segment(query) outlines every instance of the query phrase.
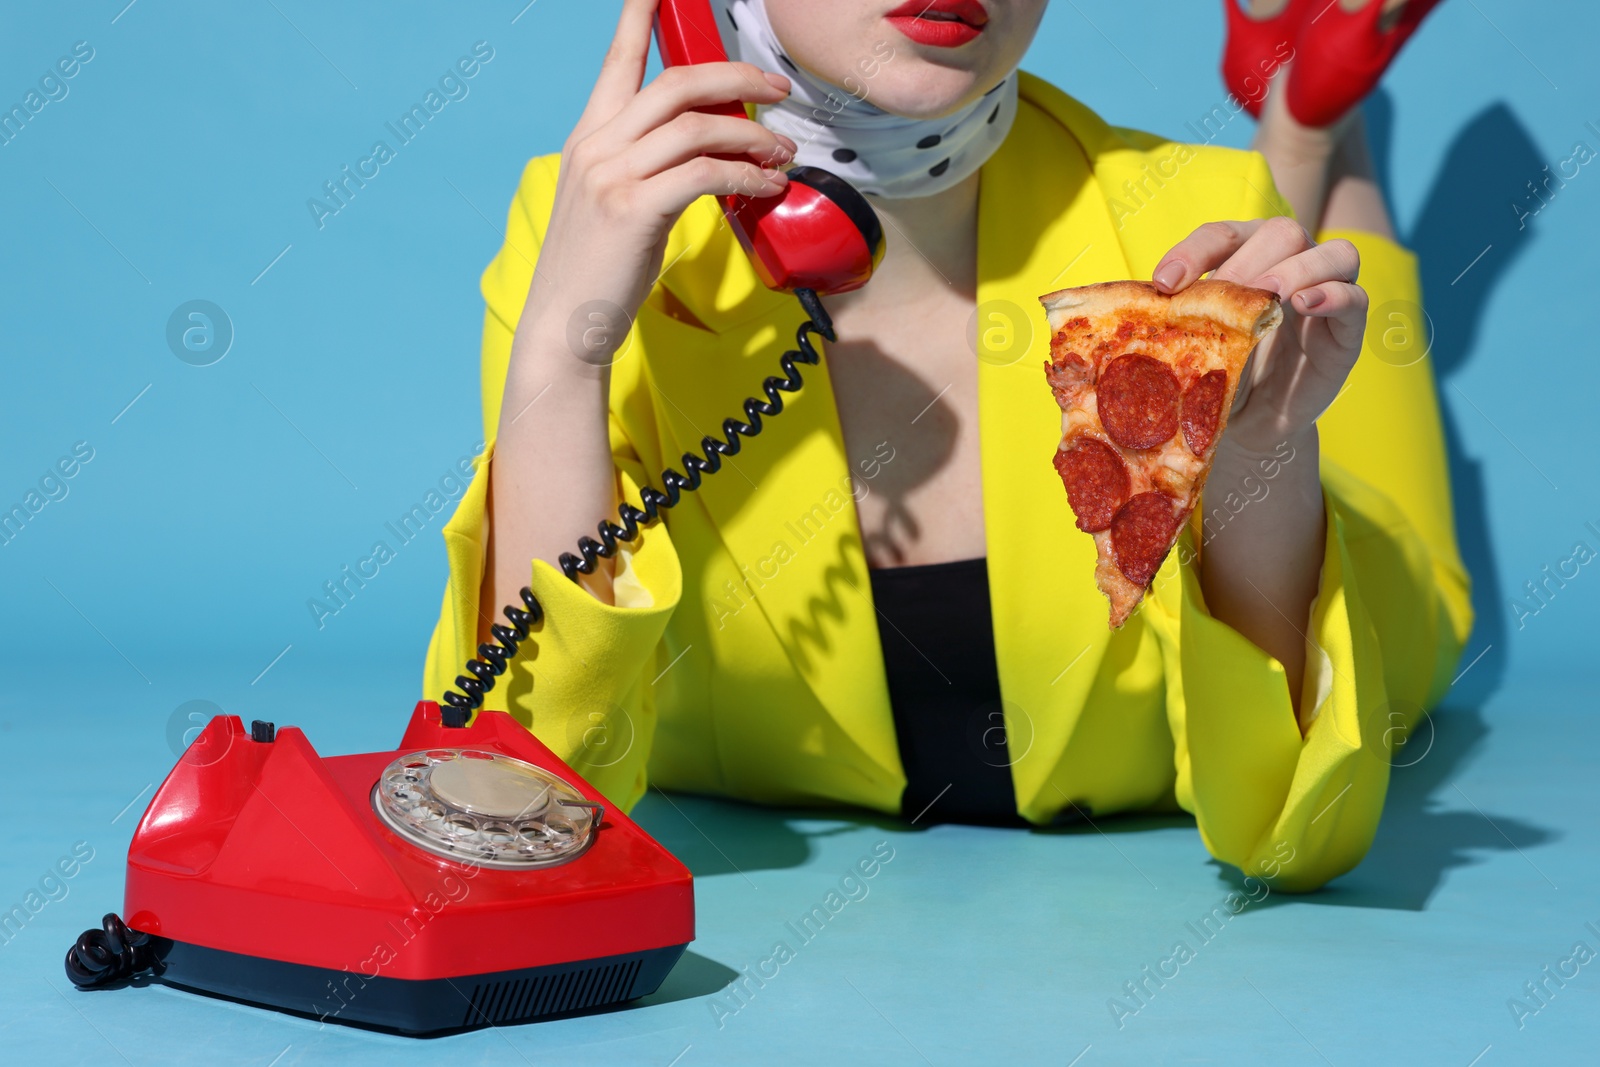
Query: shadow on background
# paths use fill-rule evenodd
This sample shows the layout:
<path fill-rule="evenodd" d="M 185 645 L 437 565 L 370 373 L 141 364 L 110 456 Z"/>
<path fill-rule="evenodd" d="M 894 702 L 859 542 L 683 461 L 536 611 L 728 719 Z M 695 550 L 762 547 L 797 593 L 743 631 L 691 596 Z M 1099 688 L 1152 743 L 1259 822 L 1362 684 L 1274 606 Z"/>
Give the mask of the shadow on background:
<path fill-rule="evenodd" d="M 1454 381 L 1475 352 L 1485 312 L 1496 286 L 1531 243 L 1534 232 L 1512 207 L 1538 208 L 1528 189 L 1529 181 L 1542 177 L 1545 163 L 1525 126 L 1503 102 L 1480 110 L 1453 138 L 1412 227 L 1400 240 L 1418 256 L 1424 305 L 1432 325 L 1431 357 L 1439 387 L 1459 545 L 1473 584 L 1474 632 L 1462 665 L 1487 648 L 1452 695 L 1454 704 L 1481 704 L 1501 683 L 1507 656 L 1506 598 L 1495 559 L 1483 466 L 1465 452 L 1458 420 L 1479 418 Z M 1386 91 L 1372 95 L 1364 108 L 1379 180 L 1388 201 L 1394 204 L 1390 175 L 1393 103 Z"/>
<path fill-rule="evenodd" d="M 1304 903 L 1414 911 L 1424 910 L 1450 870 L 1478 863 L 1484 853 L 1527 850 L 1556 840 L 1556 832 L 1515 818 L 1484 812 L 1454 784 L 1465 764 L 1482 749 L 1489 731 L 1478 709 L 1458 707 L 1438 710 L 1423 722 L 1396 756 L 1383 816 L 1372 848 L 1357 869 L 1312 894 L 1273 894 L 1254 907 Z M 700 878 L 719 875 L 743 877 L 754 871 L 801 867 L 811 855 L 811 840 L 869 825 L 898 832 L 919 830 L 905 821 L 855 809 L 804 810 L 771 808 L 718 798 L 650 791 L 640 802 L 632 816 Z M 1063 820 L 1055 825 L 1029 828 L 1031 833 L 1069 835 L 1120 834 L 1193 827 L 1194 819 L 1186 813 L 1149 812 Z M 700 967 L 686 957 L 686 985 L 710 993 L 727 980 L 712 960 Z M 1224 890 L 1245 888 L 1240 871 L 1214 860 Z M 818 830 L 796 830 L 793 820 L 825 820 L 836 825 Z"/>
<path fill-rule="evenodd" d="M 1181 811 L 1112 813 L 1090 817 L 1075 805 L 1060 812 L 1054 824 L 1028 827 L 1029 832 L 1048 835 L 1061 835 L 1126 834 L 1182 828 L 1194 829 L 1196 824 L 1193 816 Z"/>
<path fill-rule="evenodd" d="M 728 966 L 688 949 L 681 957 L 656 992 L 633 1002 L 631 1006 L 650 1006 L 709 996 L 722 990 L 739 977 L 739 972 Z"/>
<path fill-rule="evenodd" d="M 738 875 L 751 870 L 794 868 L 803 864 L 811 851 L 805 837 L 790 827 L 783 817 L 790 813 L 742 805 L 730 800 L 664 792 L 651 787 L 630 815 L 635 821 L 689 868 L 696 878 L 727 874 Z"/>
<path fill-rule="evenodd" d="M 770 807 L 727 798 L 663 792 L 651 787 L 630 815 L 634 820 L 688 867 L 696 878 L 723 875 L 739 876 L 751 871 L 801 867 L 811 855 L 810 841 L 870 825 L 898 832 L 920 829 L 901 820 L 858 808 L 821 809 Z M 832 828 L 804 831 L 794 828 L 793 821 L 822 820 L 838 824 Z"/>
<path fill-rule="evenodd" d="M 1462 765 L 1481 748 L 1489 732 L 1477 709 L 1439 709 L 1418 728 L 1407 745 L 1433 743 L 1413 765 L 1393 767 L 1383 817 L 1371 850 L 1358 868 L 1315 894 L 1272 894 L 1253 907 L 1306 903 L 1416 911 L 1423 911 L 1448 871 L 1478 862 L 1478 853 L 1521 850 L 1554 841 L 1557 833 L 1510 817 L 1483 813 L 1453 783 Z M 1243 878 L 1234 868 L 1224 868 L 1218 875 L 1230 888 L 1243 889 Z M 1404 761 L 1406 748 L 1396 754 Z"/>

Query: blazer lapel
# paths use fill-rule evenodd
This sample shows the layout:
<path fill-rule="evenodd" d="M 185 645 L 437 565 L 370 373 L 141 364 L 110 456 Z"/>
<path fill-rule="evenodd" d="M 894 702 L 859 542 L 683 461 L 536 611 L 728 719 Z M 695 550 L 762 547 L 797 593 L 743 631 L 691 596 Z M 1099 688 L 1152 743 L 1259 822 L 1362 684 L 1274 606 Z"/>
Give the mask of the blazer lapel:
<path fill-rule="evenodd" d="M 742 575 L 753 576 L 746 586 L 799 674 L 840 729 L 879 770 L 869 791 L 875 797 L 902 775 L 850 476 L 822 338 L 811 338 L 825 356 L 821 365 L 799 367 L 805 386 L 797 393 L 783 393 L 784 412 L 765 422 L 759 439 L 741 439 L 745 447 L 695 493 Z M 765 290 L 715 211 L 684 228 L 688 249 L 664 277 L 668 286 L 714 334 L 662 318 L 662 337 L 651 341 L 650 373 L 662 403 L 664 430 L 677 449 L 666 461 L 677 467 L 682 452 L 700 453 L 703 436 L 722 437 L 722 421 L 729 416 L 745 421 L 742 404 L 768 375 L 781 374 L 777 355 L 795 346 L 795 332 L 805 315 L 794 297 Z M 702 256 L 722 267 L 693 263 Z"/>
<path fill-rule="evenodd" d="M 1048 328 L 1038 297 L 1055 289 L 1132 276 L 1090 155 L 1058 117 L 1063 108 L 1040 106 L 1039 93 L 1053 90 L 1025 74 L 1022 106 L 1010 136 L 982 171 L 979 217 L 978 267 L 980 426 L 988 564 L 998 665 L 1019 810 L 1033 818 L 1058 810 L 1065 801 L 1047 786 L 1055 761 L 1067 746 L 1110 639 L 1103 611 L 1068 607 L 1101 603 L 1092 580 L 1096 555 L 1092 539 L 1078 533 L 1062 485 L 1050 461 L 1060 439 L 1060 413 L 1041 371 L 1050 354 Z"/>

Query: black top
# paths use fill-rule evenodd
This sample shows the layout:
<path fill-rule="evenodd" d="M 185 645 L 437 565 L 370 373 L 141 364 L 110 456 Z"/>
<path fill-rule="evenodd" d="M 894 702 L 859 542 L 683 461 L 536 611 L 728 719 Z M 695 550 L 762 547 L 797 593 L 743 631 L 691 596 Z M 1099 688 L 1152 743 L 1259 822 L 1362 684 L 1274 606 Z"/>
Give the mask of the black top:
<path fill-rule="evenodd" d="M 923 825 L 938 822 L 1020 825 L 1010 767 L 994 643 L 985 558 L 870 571 L 898 747 L 908 780 L 901 802 L 902 815 Z"/>

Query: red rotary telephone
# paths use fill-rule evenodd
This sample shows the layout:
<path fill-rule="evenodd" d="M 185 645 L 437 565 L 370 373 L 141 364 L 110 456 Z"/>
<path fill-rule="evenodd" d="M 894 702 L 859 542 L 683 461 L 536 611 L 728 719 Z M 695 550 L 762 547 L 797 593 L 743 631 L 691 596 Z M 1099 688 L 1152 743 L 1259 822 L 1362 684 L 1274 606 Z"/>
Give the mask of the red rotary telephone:
<path fill-rule="evenodd" d="M 219 715 L 208 724 L 155 794 L 130 843 L 123 914 L 82 935 L 66 956 L 67 975 L 81 989 L 131 984 L 146 971 L 174 986 L 331 1021 L 418 1035 L 523 1021 L 621 1003 L 654 992 L 694 937 L 691 873 L 508 714 L 481 705 L 523 640 L 545 622 L 539 602 L 526 587 L 498 625 L 440 703 L 419 702 L 397 750 L 321 758 L 298 729 Z M 883 230 L 865 197 L 826 170 L 796 166 L 784 194 L 769 198 L 722 196 L 723 211 L 766 285 L 795 292 L 808 316 L 763 392 L 743 404 L 748 423 L 726 419 L 723 440 L 704 438 L 702 449 L 641 494 L 645 508 L 620 505 L 621 525 L 607 521 L 559 561 L 568 578 L 587 572 L 713 472 L 802 386 L 798 365 L 821 361 L 809 335 L 835 336 L 818 296 L 864 285 L 883 254 Z M 662 0 L 655 34 L 665 65 L 724 60 L 710 0 Z M 745 114 L 734 103 L 716 111 Z"/>

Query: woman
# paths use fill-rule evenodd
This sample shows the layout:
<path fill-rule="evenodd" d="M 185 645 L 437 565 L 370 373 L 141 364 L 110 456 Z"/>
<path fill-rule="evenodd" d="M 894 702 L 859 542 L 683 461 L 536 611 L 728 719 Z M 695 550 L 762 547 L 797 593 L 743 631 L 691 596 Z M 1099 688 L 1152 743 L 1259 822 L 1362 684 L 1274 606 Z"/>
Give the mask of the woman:
<path fill-rule="evenodd" d="M 730 51 L 758 61 L 671 69 L 641 89 L 656 0 L 628 0 L 588 106 L 561 153 L 530 162 L 512 207 L 505 247 L 483 276 L 485 455 L 446 536 L 452 576 L 425 670 L 429 696 L 448 690 L 499 610 L 529 584 L 547 616 L 485 703 L 509 710 L 616 803 L 631 807 L 650 785 L 780 804 L 855 805 L 911 819 L 1042 824 L 1118 811 L 1189 810 L 1212 854 L 1285 889 L 1311 889 L 1357 864 L 1377 828 L 1395 738 L 1444 692 L 1470 622 L 1465 579 L 1455 548 L 1437 411 L 1428 363 L 1358 356 L 1369 304 L 1415 307 L 1415 263 L 1393 241 L 1354 119 L 1306 127 L 1284 105 L 1284 53 L 1278 48 L 1256 155 L 1117 129 L 1018 66 L 1047 0 L 742 0 L 717 10 Z M 1202 507 L 1139 613 L 1113 633 L 1092 580 L 1094 544 L 1077 530 L 1052 464 L 1060 418 L 1040 368 L 1049 347 L 1036 297 L 1058 287 L 1142 277 L 1173 293 L 1208 273 L 1279 292 L 1287 321 L 1256 355 L 1256 383 L 1224 434 Z M 839 336 L 778 419 L 677 508 L 577 585 L 551 563 L 722 423 L 774 368 L 801 315 L 792 298 L 762 288 L 708 193 L 777 194 L 792 159 L 829 167 L 868 192 L 886 225 L 888 253 L 868 286 L 824 301 Z M 1309 18 L 1294 0 L 1253 29 L 1289 40 Z M 827 126 L 798 120 L 834 87 L 858 97 Z M 755 105 L 762 124 L 693 113 L 693 107 L 733 99 Z M 627 313 L 632 330 L 604 331 L 610 306 Z"/>

